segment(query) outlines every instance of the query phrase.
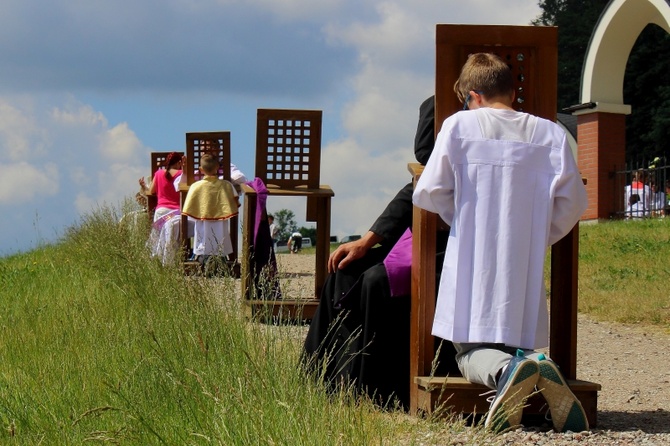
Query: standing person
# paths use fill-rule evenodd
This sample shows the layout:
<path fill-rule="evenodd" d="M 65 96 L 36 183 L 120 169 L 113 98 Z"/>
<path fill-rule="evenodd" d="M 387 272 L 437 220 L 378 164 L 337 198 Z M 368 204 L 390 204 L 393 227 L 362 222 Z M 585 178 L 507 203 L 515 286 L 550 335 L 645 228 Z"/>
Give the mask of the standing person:
<path fill-rule="evenodd" d="M 514 93 L 512 72 L 505 62 L 494 54 L 476 53 L 468 58 L 453 89 L 468 110 L 457 113 L 445 120 L 437 137 L 433 153 L 415 187 L 413 201 L 416 206 L 438 214 L 451 227 L 435 311 L 432 335 L 454 342 L 458 367 L 466 379 L 496 390 L 484 426 L 498 432 L 519 424 L 524 401 L 537 385 L 549 406 L 554 427 L 558 431 L 581 431 L 589 429 L 585 413 L 554 362 L 533 350 L 548 346 L 548 316 L 543 271 L 546 248 L 568 234 L 587 207 L 586 191 L 564 132 L 556 123 L 512 109 Z"/>
<path fill-rule="evenodd" d="M 268 218 L 268 222 L 270 231 L 270 235 L 272 242 L 273 249 L 276 250 L 277 238 L 277 237 L 279 230 L 278 226 L 274 223 L 274 216 L 270 213 L 267 218 Z"/>
<path fill-rule="evenodd" d="M 302 247 L 302 235 L 301 233 L 296 231 L 297 232 L 293 232 L 289 238 L 287 243 L 290 253 L 293 254 L 297 253 Z"/>
<path fill-rule="evenodd" d="M 138 181 L 143 193 L 151 195 L 157 195 L 157 204 L 154 215 L 154 221 L 158 220 L 163 216 L 172 211 L 180 209 L 180 195 L 174 186 L 175 179 L 182 174 L 182 155 L 176 152 L 170 152 L 166 158 L 165 169 L 158 169 L 155 173 L 150 187 L 147 187 L 144 177 L 140 178 Z"/>
<path fill-rule="evenodd" d="M 659 186 L 659 182 L 655 179 L 650 180 L 651 204 L 650 206 L 651 216 L 658 217 L 663 217 L 666 204 L 666 194 L 663 189 Z"/>
<path fill-rule="evenodd" d="M 227 220 L 238 214 L 240 204 L 238 195 L 233 185 L 229 181 L 218 178 L 217 173 L 220 162 L 211 154 L 207 153 L 201 156 L 199 169 L 204 175 L 203 179 L 195 182 L 190 186 L 184 203 L 182 213 L 195 220 L 193 250 L 196 259 L 205 265 L 211 256 L 217 256 L 225 259 L 233 250 Z"/>

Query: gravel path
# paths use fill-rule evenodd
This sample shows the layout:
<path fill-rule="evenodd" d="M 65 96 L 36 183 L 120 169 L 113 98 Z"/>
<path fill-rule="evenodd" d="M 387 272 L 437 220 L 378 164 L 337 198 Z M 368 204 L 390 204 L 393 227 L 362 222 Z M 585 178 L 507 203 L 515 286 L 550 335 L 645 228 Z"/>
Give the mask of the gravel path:
<path fill-rule="evenodd" d="M 559 434 L 539 428 L 526 428 L 504 434 L 499 437 L 500 444 L 551 445 L 585 444 L 590 445 L 670 445 L 670 363 L 667 358 L 670 353 L 670 333 L 655 328 L 598 322 L 580 314 L 578 321 L 578 349 L 577 378 L 602 384 L 598 404 L 598 427 L 589 432 Z M 306 290 L 313 290 L 313 277 L 308 273 L 314 270 L 314 256 L 280 254 L 277 259 L 280 270 L 289 281 L 291 288 L 302 294 Z"/>
<path fill-rule="evenodd" d="M 521 429 L 502 435 L 503 444 L 554 445 L 584 444 L 589 445 L 670 445 L 670 371 L 667 360 L 667 354 L 670 350 L 670 335 L 658 329 L 601 322 L 580 315 L 578 319 L 578 353 L 577 378 L 602 384 L 598 402 L 598 426 L 587 433 L 574 433 L 560 434 L 536 428 Z"/>

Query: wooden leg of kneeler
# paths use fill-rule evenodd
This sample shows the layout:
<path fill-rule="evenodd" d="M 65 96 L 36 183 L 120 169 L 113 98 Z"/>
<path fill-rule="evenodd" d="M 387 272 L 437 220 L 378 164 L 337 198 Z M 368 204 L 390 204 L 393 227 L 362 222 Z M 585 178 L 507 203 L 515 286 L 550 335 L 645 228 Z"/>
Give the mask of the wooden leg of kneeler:
<path fill-rule="evenodd" d="M 243 212 L 243 236 L 241 268 L 241 295 L 243 300 L 252 298 L 253 282 L 253 270 L 251 264 L 251 246 L 253 243 L 253 234 L 256 214 L 257 195 L 253 189 L 249 188 L 245 188 L 245 194 Z"/>

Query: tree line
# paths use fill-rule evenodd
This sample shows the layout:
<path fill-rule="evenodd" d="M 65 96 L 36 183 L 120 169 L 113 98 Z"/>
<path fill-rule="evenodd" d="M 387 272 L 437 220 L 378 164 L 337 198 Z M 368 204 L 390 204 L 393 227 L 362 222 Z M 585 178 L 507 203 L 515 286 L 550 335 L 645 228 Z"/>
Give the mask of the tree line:
<path fill-rule="evenodd" d="M 624 78 L 623 95 L 625 104 L 631 105 L 632 113 L 626 120 L 626 161 L 637 159 L 670 158 L 667 144 L 670 134 L 670 73 L 670 36 L 659 26 L 650 23 L 643 31 L 638 38 L 629 56 Z M 531 23 L 532 25 L 558 26 L 558 111 L 580 102 L 580 84 L 584 61 L 591 36 L 609 0 L 540 0 L 538 4 L 543 12 Z"/>

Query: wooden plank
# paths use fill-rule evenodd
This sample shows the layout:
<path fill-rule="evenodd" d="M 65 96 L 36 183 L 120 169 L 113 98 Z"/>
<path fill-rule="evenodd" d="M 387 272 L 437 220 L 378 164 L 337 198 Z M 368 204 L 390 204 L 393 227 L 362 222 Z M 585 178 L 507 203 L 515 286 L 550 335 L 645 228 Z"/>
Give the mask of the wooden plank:
<path fill-rule="evenodd" d="M 577 347 L 578 281 L 578 256 L 579 224 L 577 224 L 569 234 L 552 246 L 551 253 L 551 273 L 550 284 L 551 288 L 550 311 L 550 357 L 558 364 L 567 379 L 576 379 Z"/>
<path fill-rule="evenodd" d="M 290 321 L 298 322 L 311 320 L 314 316 L 319 302 L 317 299 L 307 299 L 303 300 L 243 300 L 243 305 L 244 313 L 247 318 L 263 322 Z"/>
<path fill-rule="evenodd" d="M 424 210 L 414 207 L 413 212 L 413 233 L 411 279 L 410 359 L 410 412 L 415 413 L 418 406 L 418 391 L 412 377 L 430 375 L 434 351 L 434 338 L 430 331 L 434 315 L 436 290 L 435 285 L 435 278 L 436 268 L 435 261 L 436 247 L 435 238 L 437 230 L 437 216 Z M 423 169 L 419 164 L 412 163 L 408 166 L 416 182 Z"/>
<path fill-rule="evenodd" d="M 254 189 L 246 185 L 242 185 L 244 193 L 243 216 L 242 237 L 243 237 L 241 267 L 241 295 L 243 299 L 249 299 L 253 289 L 253 280 L 251 262 L 251 252 L 250 248 L 253 244 L 255 217 L 258 196 Z"/>
<path fill-rule="evenodd" d="M 484 415 L 491 405 L 485 400 L 489 395 L 481 395 L 491 390 L 483 385 L 470 383 L 464 377 L 436 377 L 424 376 L 415 378 L 415 383 L 418 387 L 417 398 L 419 405 L 416 411 L 427 414 L 435 414 L 438 409 L 458 413 Z M 568 384 L 575 395 L 581 402 L 589 421 L 590 427 L 597 427 L 597 396 L 601 388 L 600 384 L 586 381 L 567 379 Z M 548 408 L 543 397 L 539 393 L 528 399 L 528 407 L 524 408 L 524 415 L 539 415 L 543 418 Z"/>

